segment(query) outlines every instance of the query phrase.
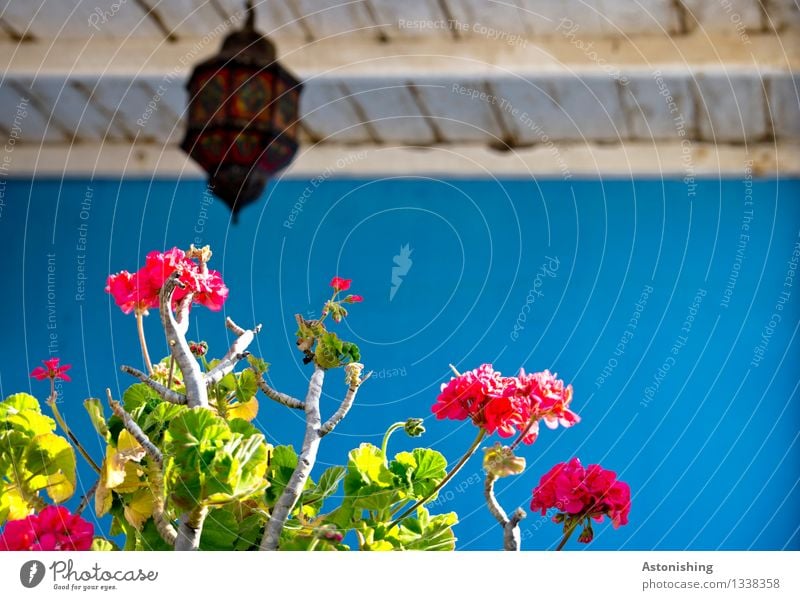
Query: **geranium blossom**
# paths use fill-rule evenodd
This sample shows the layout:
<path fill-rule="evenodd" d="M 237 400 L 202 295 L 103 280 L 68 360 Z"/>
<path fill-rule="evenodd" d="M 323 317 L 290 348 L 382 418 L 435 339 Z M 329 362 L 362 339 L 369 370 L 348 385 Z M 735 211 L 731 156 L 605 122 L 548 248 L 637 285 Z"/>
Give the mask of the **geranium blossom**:
<path fill-rule="evenodd" d="M 67 365 L 59 366 L 60 360 L 58 357 L 42 361 L 46 368 L 40 367 L 34 368 L 30 375 L 33 378 L 40 380 L 50 379 L 52 380 L 61 379 L 68 382 L 71 381 L 70 377 L 65 372 L 70 369 L 72 365 Z"/>
<path fill-rule="evenodd" d="M 331 279 L 330 286 L 338 292 L 347 291 L 350 287 L 353 279 L 346 279 L 336 276 Z"/>
<path fill-rule="evenodd" d="M 177 247 L 165 252 L 155 251 L 148 253 L 143 267 L 134 273 L 123 271 L 108 276 L 106 291 L 112 295 L 117 305 L 127 314 L 133 311 L 142 313 L 159 306 L 159 294 L 166 280 L 176 271 L 180 273 L 179 282 L 184 285 L 177 287 L 173 295 L 173 301 L 177 303 L 189 294 L 193 294 L 193 302 L 203 305 L 212 310 L 220 310 L 228 296 L 228 290 L 219 272 L 203 268 Z"/>
<path fill-rule="evenodd" d="M 90 550 L 94 532 L 94 526 L 77 515 L 73 515 L 64 506 L 47 506 L 39 514 L 31 515 L 23 519 L 7 522 L 4 530 L 0 536 L 0 550 L 9 551 L 33 550 L 38 551 L 69 550 Z"/>
<path fill-rule="evenodd" d="M 555 508 L 559 511 L 554 518 L 555 522 L 568 524 L 584 521 L 584 531 L 578 539 L 587 544 L 593 538 L 589 518 L 599 522 L 606 516 L 610 518 L 615 528 L 627 524 L 630 507 L 630 488 L 627 484 L 617 479 L 616 473 L 595 464 L 584 468 L 577 457 L 568 462 L 557 464 L 541 478 L 539 485 L 533 491 L 531 509 L 545 515 L 548 509 Z"/>
<path fill-rule="evenodd" d="M 485 429 L 490 434 L 497 432 L 501 437 L 511 437 L 517 433 L 524 434 L 521 441 L 527 444 L 534 443 L 538 434 L 538 421 L 543 418 L 549 427 L 555 427 L 559 424 L 568 427 L 578 422 L 580 417 L 568 408 L 572 395 L 572 389 L 548 371 L 528 375 L 522 369 L 518 377 L 504 377 L 488 363 L 453 378 L 444 385 L 432 409 L 437 418 L 459 420 L 470 418 L 476 425 Z"/>

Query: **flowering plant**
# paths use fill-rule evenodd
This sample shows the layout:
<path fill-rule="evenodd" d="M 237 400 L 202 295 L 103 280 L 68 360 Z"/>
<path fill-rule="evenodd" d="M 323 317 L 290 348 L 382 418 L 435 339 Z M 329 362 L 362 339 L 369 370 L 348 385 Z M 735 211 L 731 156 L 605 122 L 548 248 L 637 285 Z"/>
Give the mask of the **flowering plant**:
<path fill-rule="evenodd" d="M 274 389 L 268 380 L 268 363 L 247 351 L 261 327 L 243 328 L 226 318 L 234 340 L 222 357 L 213 359 L 207 342 L 188 340 L 189 312 L 196 305 L 219 311 L 230 293 L 220 274 L 206 266 L 213 255 L 208 247 L 147 253 L 144 266 L 133 272 L 124 271 L 108 276 L 106 291 L 123 312 L 135 314 L 144 370 L 122 365 L 121 370 L 137 380 L 116 400 L 107 388 L 107 409 L 97 397 L 83 402 L 104 451 L 96 458 L 69 428 L 57 404 L 56 380 L 69 381 L 69 366 L 52 357 L 33 370 L 31 378 L 51 383 L 47 404 L 54 417 L 45 416 L 33 395 L 15 394 L 0 402 L 0 526 L 0 550 L 109 550 L 118 546 L 94 534 L 93 526 L 80 515 L 91 504 L 97 517 L 111 515 L 110 535 L 122 539 L 125 550 L 348 550 L 353 544 L 362 550 L 454 550 L 456 513 L 430 514 L 428 505 L 469 460 L 487 436 L 515 437 L 508 446 L 498 443 L 484 451 L 485 497 L 489 510 L 503 528 L 503 548 L 519 550 L 519 524 L 526 514 L 519 508 L 509 517 L 494 497 L 496 479 L 525 473 L 525 458 L 514 454 L 518 444 L 532 445 L 538 438 L 540 421 L 550 428 L 574 426 L 580 419 L 570 407 L 573 388 L 548 371 L 504 376 L 487 364 L 454 376 L 442 389 L 431 410 L 438 419 L 469 420 L 478 428 L 474 441 L 451 467 L 441 452 L 423 447 L 391 455 L 388 442 L 397 430 L 415 439 L 425 433 L 423 419 L 413 418 L 389 425 L 379 446 L 363 442 L 349 453 L 345 464 L 331 466 L 312 478 L 320 442 L 347 416 L 370 373 L 365 373 L 359 348 L 330 329 L 348 316 L 348 307 L 364 300 L 349 292 L 353 281 L 336 275 L 329 283 L 333 291 L 314 320 L 296 314 L 296 344 L 311 372 L 303 399 Z M 630 489 L 598 464 L 584 469 L 576 458 L 544 474 L 533 495 L 532 510 L 558 509 L 553 521 L 565 525 L 561 548 L 578 525 L 583 527 L 579 542 L 592 541 L 591 523 L 608 516 L 616 528 L 628 521 Z M 259 411 L 259 392 L 267 399 L 305 415 L 304 437 L 297 447 L 271 445 L 253 422 Z M 142 320 L 157 308 L 169 355 L 154 364 L 151 360 Z M 97 480 L 72 513 L 61 505 L 75 493 L 77 451 L 96 474 Z M 324 417 L 319 403 L 329 374 L 340 368 L 344 373 L 344 394 L 337 409 Z"/>

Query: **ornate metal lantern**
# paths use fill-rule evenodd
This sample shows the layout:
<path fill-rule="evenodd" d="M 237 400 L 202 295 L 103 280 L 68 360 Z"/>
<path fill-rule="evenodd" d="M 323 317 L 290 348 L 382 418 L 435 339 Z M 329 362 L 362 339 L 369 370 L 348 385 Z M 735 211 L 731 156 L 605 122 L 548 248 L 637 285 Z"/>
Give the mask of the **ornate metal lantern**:
<path fill-rule="evenodd" d="M 289 164 L 297 151 L 298 107 L 302 84 L 275 60 L 275 47 L 269 40 L 256 31 L 253 3 L 248 0 L 246 26 L 226 37 L 218 54 L 195 67 L 187 85 L 190 96 L 187 133 L 180 147 L 209 174 L 209 184 L 214 194 L 230 206 L 235 221 L 238 210 L 257 199 L 263 191 L 270 176 Z"/>

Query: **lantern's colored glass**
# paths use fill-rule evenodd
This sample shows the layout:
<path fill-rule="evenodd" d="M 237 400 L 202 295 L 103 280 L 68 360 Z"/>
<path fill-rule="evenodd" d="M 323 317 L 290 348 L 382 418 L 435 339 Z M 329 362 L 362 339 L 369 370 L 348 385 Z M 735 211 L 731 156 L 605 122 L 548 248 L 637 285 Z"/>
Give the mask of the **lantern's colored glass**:
<path fill-rule="evenodd" d="M 190 97 L 188 112 L 188 129 L 181 146 L 209 175 L 209 184 L 213 192 L 231 208 L 235 217 L 237 211 L 260 196 L 270 176 L 288 165 L 298 150 L 298 106 L 302 84 L 275 60 L 275 51 L 271 43 L 254 30 L 251 10 L 246 28 L 234 32 L 226 38 L 219 54 L 196 66 L 187 85 Z"/>

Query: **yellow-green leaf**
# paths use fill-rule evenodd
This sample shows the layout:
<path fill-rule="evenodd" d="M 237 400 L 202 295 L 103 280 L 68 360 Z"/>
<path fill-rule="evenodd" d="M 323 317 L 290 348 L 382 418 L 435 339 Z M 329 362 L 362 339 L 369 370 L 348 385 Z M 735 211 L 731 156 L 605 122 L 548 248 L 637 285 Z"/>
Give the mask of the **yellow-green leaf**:
<path fill-rule="evenodd" d="M 76 480 L 76 468 L 74 451 L 66 439 L 52 433 L 46 433 L 33 438 L 26 454 L 26 467 L 31 473 L 46 477 L 43 487 L 54 502 L 59 503 L 64 501 L 71 497 L 74 492 Z"/>
<path fill-rule="evenodd" d="M 4 488 L 0 483 L 0 525 L 7 520 L 19 520 L 29 515 L 33 510 L 15 487 Z"/>
<path fill-rule="evenodd" d="M 98 537 L 94 537 L 90 550 L 93 551 L 113 551 L 118 550 L 117 546 L 112 542 L 104 538 Z"/>
<path fill-rule="evenodd" d="M 126 519 L 136 530 L 141 530 L 143 523 L 152 515 L 154 499 L 150 488 L 144 488 L 134 493 L 132 497 L 125 502 L 124 513 Z"/>
<path fill-rule="evenodd" d="M 228 419 L 240 418 L 249 422 L 253 420 L 258 415 L 259 405 L 257 399 L 253 397 L 245 403 L 238 402 L 228 407 Z"/>
<path fill-rule="evenodd" d="M 107 446 L 106 458 L 103 463 L 101 482 L 108 488 L 123 493 L 135 491 L 140 486 L 139 477 L 142 471 L 136 463 L 144 456 L 144 450 L 141 446 L 131 447 L 130 440 L 134 439 L 124 430 L 119 437 L 122 450 L 116 449 L 112 446 Z"/>
<path fill-rule="evenodd" d="M 374 484 L 384 487 L 389 486 L 393 480 L 392 474 L 387 468 L 384 461 L 384 456 L 380 449 L 373 445 L 366 443 L 362 443 L 358 449 L 352 450 L 349 454 L 349 467 L 360 475 L 365 484 Z"/>
<path fill-rule="evenodd" d="M 74 477 L 71 481 L 65 474 L 60 473 L 49 476 L 45 490 L 54 503 L 62 503 L 71 498 L 75 490 Z"/>
<path fill-rule="evenodd" d="M 108 513 L 112 506 L 112 500 L 113 500 L 111 491 L 105 484 L 102 479 L 98 484 L 95 494 L 95 510 L 98 517 L 102 517 Z"/>
<path fill-rule="evenodd" d="M 96 431 L 109 442 L 110 436 L 105 417 L 103 407 L 99 399 L 93 398 L 89 398 L 84 401 L 84 406 Z"/>

